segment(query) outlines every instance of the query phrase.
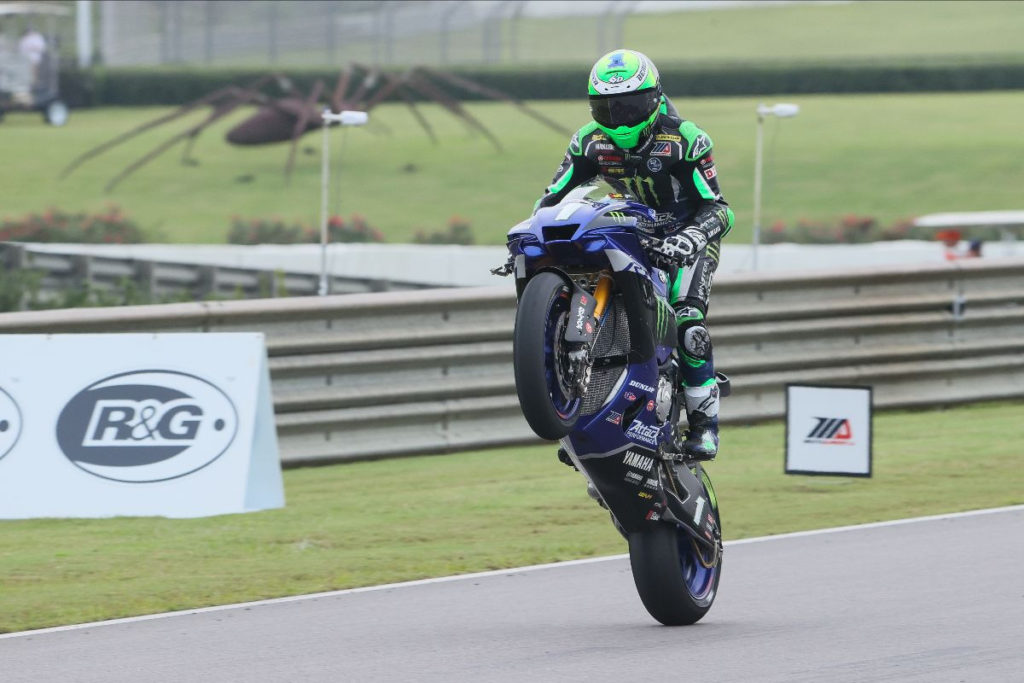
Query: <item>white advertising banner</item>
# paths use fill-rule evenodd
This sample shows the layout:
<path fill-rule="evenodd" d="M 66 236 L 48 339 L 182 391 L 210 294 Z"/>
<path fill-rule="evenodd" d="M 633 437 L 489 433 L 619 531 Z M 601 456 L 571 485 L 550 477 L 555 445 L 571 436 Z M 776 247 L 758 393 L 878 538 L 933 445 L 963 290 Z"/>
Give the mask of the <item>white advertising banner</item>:
<path fill-rule="evenodd" d="M 0 518 L 141 516 L 196 517 L 283 507 L 284 496 L 263 334 L 254 333 L 0 335 Z"/>
<path fill-rule="evenodd" d="M 790 384 L 786 388 L 786 452 L 785 473 L 790 474 L 821 474 L 871 477 L 872 439 L 872 393 L 870 387 L 834 387 Z"/>

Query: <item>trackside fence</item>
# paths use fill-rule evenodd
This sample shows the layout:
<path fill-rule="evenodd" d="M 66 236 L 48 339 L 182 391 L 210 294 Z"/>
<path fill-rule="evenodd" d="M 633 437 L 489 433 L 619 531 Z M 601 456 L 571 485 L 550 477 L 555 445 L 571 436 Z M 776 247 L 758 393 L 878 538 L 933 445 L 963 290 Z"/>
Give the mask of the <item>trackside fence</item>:
<path fill-rule="evenodd" d="M 526 425 L 517 404 L 511 367 L 514 297 L 510 281 L 502 286 L 297 298 L 169 304 L 150 306 L 7 313 L 0 315 L 0 333 L 262 331 L 267 337 L 275 411 L 283 462 L 292 465 L 431 453 L 537 441 Z M 1024 397 L 1024 260 L 990 261 L 980 259 L 922 267 L 794 274 L 750 274 L 722 276 L 716 283 L 709 320 L 718 368 L 732 376 L 734 394 L 723 402 L 722 419 L 728 424 L 782 417 L 786 383 L 873 385 L 876 408 L 948 405 L 971 401 Z"/>
<path fill-rule="evenodd" d="M 153 260 L 52 252 L 17 243 L 0 243 L 0 266 L 12 270 L 23 270 L 38 275 L 38 295 L 42 301 L 52 300 L 62 292 L 86 288 L 101 293 L 122 291 L 129 286 L 148 300 L 163 300 L 209 298 L 234 299 L 316 295 L 319 287 L 319 274 L 158 261 Z M 427 288 L 424 284 L 383 279 L 330 276 L 330 292 L 339 294 Z"/>

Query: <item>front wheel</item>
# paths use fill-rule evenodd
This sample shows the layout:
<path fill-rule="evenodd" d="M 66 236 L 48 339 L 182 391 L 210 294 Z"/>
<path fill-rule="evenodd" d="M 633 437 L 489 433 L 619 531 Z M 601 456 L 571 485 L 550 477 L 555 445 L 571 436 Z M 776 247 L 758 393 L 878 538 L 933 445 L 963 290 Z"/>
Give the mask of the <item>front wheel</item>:
<path fill-rule="evenodd" d="M 631 568 L 638 593 L 647 611 L 663 625 L 688 625 L 698 622 L 709 610 L 716 596 L 721 573 L 722 559 L 721 545 L 716 553 L 711 553 L 696 545 L 687 532 L 670 523 L 658 521 L 645 530 L 630 534 L 628 538 Z M 717 527 L 721 528 L 719 513 L 716 505 L 712 509 Z"/>
<path fill-rule="evenodd" d="M 513 354 L 516 389 L 523 414 L 531 428 L 541 439 L 558 440 L 569 433 L 577 421 L 581 402 L 570 369 L 567 343 L 564 336 L 568 320 L 572 292 L 568 284 L 556 273 L 542 272 L 534 276 L 527 284 L 520 298 L 513 337 Z"/>

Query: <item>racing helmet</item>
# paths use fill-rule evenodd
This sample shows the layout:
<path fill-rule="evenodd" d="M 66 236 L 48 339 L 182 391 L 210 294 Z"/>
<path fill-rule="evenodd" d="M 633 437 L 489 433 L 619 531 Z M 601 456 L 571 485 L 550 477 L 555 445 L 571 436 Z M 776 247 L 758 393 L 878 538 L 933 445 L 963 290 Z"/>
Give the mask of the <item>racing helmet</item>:
<path fill-rule="evenodd" d="M 630 149 L 638 145 L 644 132 L 658 117 L 662 94 L 658 70 L 649 58 L 637 51 L 621 49 L 610 52 L 598 60 L 591 71 L 588 90 L 592 118 L 601 130 L 620 148 Z"/>

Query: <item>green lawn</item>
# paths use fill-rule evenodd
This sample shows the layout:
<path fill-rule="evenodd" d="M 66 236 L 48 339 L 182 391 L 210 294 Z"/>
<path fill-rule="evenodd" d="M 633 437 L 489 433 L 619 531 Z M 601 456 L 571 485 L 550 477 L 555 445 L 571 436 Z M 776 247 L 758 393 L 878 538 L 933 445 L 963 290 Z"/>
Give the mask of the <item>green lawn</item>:
<path fill-rule="evenodd" d="M 190 520 L 127 518 L 99 520 L 33 520 L 0 522 L 0 632 L 61 624 L 625 552 L 625 545 L 602 511 L 585 495 L 582 477 L 557 462 L 551 445 L 290 470 L 284 473 L 288 505 L 282 510 Z M 1021 475 L 1024 428 L 1019 418 L 1024 402 L 970 406 L 946 411 L 883 413 L 875 417 L 874 476 L 870 479 L 783 476 L 783 424 L 727 428 L 720 459 L 709 466 L 722 507 L 727 539 L 1024 503 Z"/>
<path fill-rule="evenodd" d="M 1018 130 L 1024 113 L 1024 92 L 850 96 L 803 96 L 791 98 L 803 107 L 798 118 L 766 122 L 764 221 L 833 220 L 848 213 L 876 216 L 882 223 L 931 212 L 1021 208 L 1019 174 L 1024 141 Z M 117 202 L 146 229 L 155 242 L 223 242 L 232 216 L 261 217 L 275 216 L 318 224 L 320 200 L 319 134 L 305 137 L 291 184 L 282 177 L 288 147 L 237 148 L 223 142 L 224 131 L 245 116 L 241 114 L 201 136 L 194 153 L 198 166 L 183 166 L 177 149 L 137 172 L 108 195 L 102 192 L 107 181 L 139 154 L 163 141 L 184 124 L 147 134 L 92 161 L 62 181 L 58 173 L 76 154 L 167 109 L 77 110 L 65 128 L 47 128 L 36 115 L 10 114 L 0 126 L 4 163 L 0 169 L 0 218 L 56 206 L 65 209 L 100 209 L 108 202 Z M 345 214 L 362 213 L 393 242 L 408 241 L 417 229 L 437 230 L 456 214 L 470 219 L 478 243 L 502 243 L 506 229 L 526 215 L 551 178 L 568 140 L 501 104 L 473 104 L 469 108 L 497 133 L 507 151 L 497 154 L 488 143 L 436 108 L 426 109 L 442 140 L 433 146 L 404 107 L 389 104 L 372 111 L 372 127 L 335 132 L 335 187 L 341 190 L 331 204 Z M 738 215 L 734 241 L 750 239 L 756 98 L 680 99 L 678 108 L 714 137 L 722 189 Z M 570 129 L 583 124 L 589 117 L 584 97 L 572 101 L 536 103 L 537 107 Z"/>
<path fill-rule="evenodd" d="M 790 6 L 742 7 L 727 9 L 628 14 L 623 27 L 623 46 L 641 50 L 661 64 L 779 60 L 923 58 L 961 56 L 1020 58 L 1020 36 L 1024 28 L 1024 6 L 1019 2 L 940 1 L 918 2 L 857 2 L 816 5 L 796 3 Z M 586 67 L 603 52 L 620 46 L 614 45 L 617 22 L 599 13 L 590 16 L 531 18 L 502 22 L 499 41 L 489 34 L 490 48 L 504 65 L 540 65 L 576 63 Z M 344 55 L 378 55 L 399 65 L 441 61 L 442 38 L 434 32 L 404 36 L 386 47 L 358 35 L 344 36 Z M 450 63 L 479 63 L 484 61 L 484 34 L 478 25 L 469 30 L 454 30 L 447 38 L 447 57 Z M 328 64 L 329 54 L 317 35 L 307 49 L 281 50 L 281 65 Z M 250 53 L 219 62 L 247 66 L 267 66 L 267 46 L 254 43 Z M 301 8 L 285 6 L 281 16 Z M 618 15 L 625 6 L 610 7 Z M 606 21 L 605 40 L 600 39 Z"/>

